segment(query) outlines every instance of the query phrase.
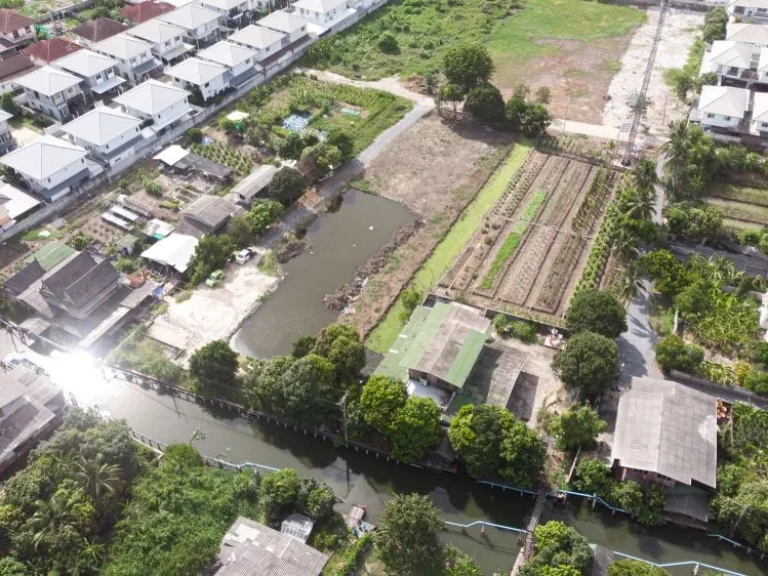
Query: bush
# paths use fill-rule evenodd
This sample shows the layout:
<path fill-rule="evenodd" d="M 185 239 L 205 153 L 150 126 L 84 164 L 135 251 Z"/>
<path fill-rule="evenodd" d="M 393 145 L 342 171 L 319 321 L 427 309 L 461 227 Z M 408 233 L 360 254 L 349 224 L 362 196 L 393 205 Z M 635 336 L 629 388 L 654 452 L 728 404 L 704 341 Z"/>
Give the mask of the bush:
<path fill-rule="evenodd" d="M 390 32 L 386 31 L 379 37 L 377 45 L 382 52 L 386 54 L 396 54 L 400 52 L 399 44 L 396 37 Z"/>
<path fill-rule="evenodd" d="M 155 197 L 162 197 L 162 187 L 159 183 L 152 181 L 146 181 L 145 184 L 145 189 L 148 194 Z"/>
<path fill-rule="evenodd" d="M 306 181 L 299 171 L 293 168 L 287 167 L 282 167 L 275 175 L 268 188 L 268 194 L 272 199 L 282 203 L 284 205 L 289 205 L 303 195 L 306 189 L 307 185 Z"/>
<path fill-rule="evenodd" d="M 704 355 L 703 351 L 700 347 L 693 345 L 687 345 L 682 339 L 675 335 L 670 335 L 660 340 L 657 345 L 655 353 L 656 361 L 663 372 L 669 372 L 672 370 L 678 370 L 690 374 L 694 374 L 704 359 Z"/>
<path fill-rule="evenodd" d="M 582 291 L 574 297 L 568 310 L 567 317 L 568 328 L 576 333 L 586 331 L 593 332 L 614 339 L 618 338 L 621 334 L 627 330 L 626 312 L 623 306 L 612 293 L 591 289 Z"/>
<path fill-rule="evenodd" d="M 467 95 L 464 110 L 470 113 L 473 117 L 482 122 L 495 123 L 503 121 L 505 117 L 505 111 L 504 102 L 500 92 L 496 87 L 489 83 L 485 83 L 472 88 Z"/>
<path fill-rule="evenodd" d="M 589 332 L 581 332 L 571 337 L 568 341 L 565 349 L 560 351 L 555 355 L 552 366 L 555 372 L 568 387 L 578 388 L 587 396 L 595 396 L 607 390 L 613 383 L 618 375 L 619 363 L 618 347 L 614 341 L 606 337 Z"/>
<path fill-rule="evenodd" d="M 198 144 L 202 143 L 203 139 L 203 133 L 201 129 L 197 127 L 193 127 L 188 130 L 185 134 L 187 141 L 191 144 Z"/>

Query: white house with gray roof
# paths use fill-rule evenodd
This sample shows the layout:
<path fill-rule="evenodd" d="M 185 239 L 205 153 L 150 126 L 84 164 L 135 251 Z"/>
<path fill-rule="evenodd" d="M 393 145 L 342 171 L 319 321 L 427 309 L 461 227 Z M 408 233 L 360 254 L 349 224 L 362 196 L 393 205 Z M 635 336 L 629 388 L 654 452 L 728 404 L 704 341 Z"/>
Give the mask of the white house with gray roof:
<path fill-rule="evenodd" d="M 162 72 L 162 62 L 152 54 L 153 44 L 125 33 L 120 33 L 94 45 L 93 50 L 117 60 L 121 75 L 134 85 L 138 84 L 149 78 Z"/>
<path fill-rule="evenodd" d="M 167 63 L 176 62 L 195 47 L 182 41 L 186 32 L 184 29 L 156 18 L 154 18 L 128 29 L 125 33 L 151 43 L 153 54 Z"/>
<path fill-rule="evenodd" d="M 185 30 L 184 38 L 198 48 L 211 44 L 218 40 L 220 35 L 220 28 L 224 22 L 225 18 L 220 12 L 194 4 L 188 4 L 170 12 L 161 15 L 156 18 Z"/>
<path fill-rule="evenodd" d="M 288 44 L 287 34 L 254 25 L 251 25 L 230 36 L 229 41 L 248 48 L 256 52 L 256 60 L 260 62 L 274 55 L 280 51 L 284 45 Z"/>
<path fill-rule="evenodd" d="M 81 87 L 93 97 L 98 98 L 114 92 L 116 88 L 125 83 L 125 79 L 119 76 L 119 65 L 118 61 L 106 55 L 97 53 L 87 49 L 83 49 L 55 61 L 54 66 L 77 76 L 83 80 Z"/>
<path fill-rule="evenodd" d="M 697 110 L 700 122 L 703 128 L 714 128 L 724 131 L 736 132 L 749 109 L 750 93 L 748 89 L 722 86 L 703 86 L 699 99 Z"/>
<path fill-rule="evenodd" d="M 112 165 L 133 154 L 138 144 L 142 141 L 141 128 L 142 120 L 106 106 L 101 106 L 62 126 L 61 130 L 72 138 L 75 144 L 86 148 L 93 157 Z"/>
<path fill-rule="evenodd" d="M 727 11 L 730 16 L 736 17 L 743 21 L 753 21 L 762 24 L 768 22 L 768 0 L 729 0 L 728 4 Z"/>
<path fill-rule="evenodd" d="M 10 131 L 9 120 L 14 116 L 4 110 L 0 109 L 0 155 L 4 154 L 14 146 L 14 142 Z"/>
<path fill-rule="evenodd" d="M 285 34 L 284 44 L 289 44 L 307 35 L 307 30 L 308 20 L 294 13 L 289 13 L 282 10 L 278 10 L 255 22 L 256 25 L 265 28 L 281 33 Z"/>
<path fill-rule="evenodd" d="M 260 11 L 265 9 L 271 7 L 271 0 L 199 0 L 198 3 L 204 7 L 219 12 L 224 18 L 226 25 L 231 28 L 240 28 L 249 22 L 253 11 Z"/>
<path fill-rule="evenodd" d="M 223 65 L 196 57 L 192 57 L 184 60 L 167 70 L 166 74 L 170 76 L 175 86 L 192 90 L 199 90 L 203 100 L 207 100 L 229 88 L 229 68 Z"/>
<path fill-rule="evenodd" d="M 744 43 L 759 47 L 768 47 L 768 27 L 758 24 L 746 23 L 728 22 L 726 30 L 726 36 L 725 40 Z"/>
<path fill-rule="evenodd" d="M 0 157 L 0 162 L 16 171 L 30 189 L 40 194 L 51 202 L 67 194 L 71 189 L 89 178 L 90 173 L 86 161 L 87 151 L 81 147 L 53 136 L 45 135 L 36 141 Z"/>
<path fill-rule="evenodd" d="M 188 99 L 191 94 L 186 90 L 154 80 L 149 80 L 115 98 L 114 102 L 120 105 L 125 113 L 150 123 L 150 127 L 155 131 L 159 131 L 187 117 L 192 111 Z"/>
<path fill-rule="evenodd" d="M 30 73 L 19 77 L 14 80 L 15 84 L 23 89 L 26 105 L 57 121 L 67 121 L 77 109 L 86 107 L 81 86 L 82 78 L 51 66 L 46 66 Z"/>
<path fill-rule="evenodd" d="M 324 27 L 329 27 L 345 16 L 348 10 L 354 2 L 351 0 L 299 0 L 293 3 L 294 10 L 298 15 Z"/>
<path fill-rule="evenodd" d="M 752 115 L 749 130 L 751 134 L 762 137 L 768 137 L 768 93 L 762 92 L 755 92 L 753 96 Z"/>
<path fill-rule="evenodd" d="M 756 71 L 759 58 L 760 48 L 746 43 L 724 40 L 713 42 L 711 46 L 703 56 L 700 74 L 715 73 L 718 77 L 719 82 L 726 78 L 746 83 L 750 83 L 757 78 Z"/>
<path fill-rule="evenodd" d="M 200 51 L 196 54 L 200 59 L 216 63 L 227 67 L 230 74 L 230 85 L 236 88 L 243 84 L 254 76 L 262 72 L 262 68 L 256 64 L 257 60 L 257 52 L 247 47 L 239 45 L 229 41 L 221 41 L 208 48 Z"/>

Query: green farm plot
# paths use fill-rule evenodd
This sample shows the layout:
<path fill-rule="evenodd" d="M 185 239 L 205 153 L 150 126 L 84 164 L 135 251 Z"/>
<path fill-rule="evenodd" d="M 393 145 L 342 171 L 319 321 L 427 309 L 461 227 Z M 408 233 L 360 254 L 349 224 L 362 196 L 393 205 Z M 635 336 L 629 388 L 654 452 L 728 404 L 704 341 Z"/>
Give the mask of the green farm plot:
<path fill-rule="evenodd" d="M 727 200 L 719 198 L 708 197 L 704 200 L 709 204 L 716 206 L 722 211 L 724 218 L 749 223 L 763 225 L 768 225 L 768 207 L 731 200 Z"/>
<path fill-rule="evenodd" d="M 417 272 L 409 285 L 424 294 L 431 290 L 450 266 L 452 261 L 470 239 L 488 211 L 503 194 L 509 181 L 520 168 L 531 149 L 529 144 L 517 144 L 510 155 L 466 209 L 459 219 L 436 248 L 430 257 Z M 392 306 L 383 320 L 369 336 L 366 342 L 367 348 L 380 353 L 386 353 L 395 341 L 402 327 L 400 317 L 404 308 L 401 297 Z"/>
<path fill-rule="evenodd" d="M 763 189 L 740 186 L 723 182 L 716 182 L 710 188 L 708 192 L 709 196 L 720 199 L 746 203 L 761 206 L 768 207 L 768 190 Z"/>

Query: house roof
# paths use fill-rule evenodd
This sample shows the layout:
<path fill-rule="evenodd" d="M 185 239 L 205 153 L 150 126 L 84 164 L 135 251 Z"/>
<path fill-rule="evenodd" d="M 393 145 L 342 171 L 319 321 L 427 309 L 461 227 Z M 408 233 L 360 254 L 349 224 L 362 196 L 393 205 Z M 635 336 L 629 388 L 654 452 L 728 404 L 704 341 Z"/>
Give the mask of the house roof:
<path fill-rule="evenodd" d="M 8 9 L 0 9 L 0 33 L 4 34 L 8 34 L 24 28 L 28 26 L 32 28 L 37 22 L 33 19 Z"/>
<path fill-rule="evenodd" d="M 348 0 L 299 0 L 292 5 L 295 7 L 315 12 L 324 13 L 329 12 L 334 9 L 340 7 L 345 6 Z"/>
<path fill-rule="evenodd" d="M 236 185 L 232 190 L 232 193 L 236 194 L 245 200 L 250 201 L 269 185 L 278 171 L 277 167 L 267 164 L 261 166 L 239 182 Z"/>
<path fill-rule="evenodd" d="M 43 95 L 52 96 L 78 84 L 83 80 L 79 77 L 51 66 L 46 66 L 14 79 L 14 83 L 26 88 L 36 91 Z"/>
<path fill-rule="evenodd" d="M 694 481 L 714 489 L 716 485 L 717 451 L 717 425 L 716 402 L 714 397 L 676 382 L 649 378 L 633 378 L 630 390 L 624 393 L 619 401 L 611 459 L 626 468 L 657 473 L 689 486 Z"/>
<path fill-rule="evenodd" d="M 749 44 L 764 45 L 768 45 L 768 27 L 762 25 L 731 22 L 727 23 L 726 40 L 741 42 Z"/>
<path fill-rule="evenodd" d="M 202 0 L 201 5 L 205 6 L 209 6 L 217 9 L 223 11 L 228 11 L 238 6 L 247 2 L 247 0 Z"/>
<path fill-rule="evenodd" d="M 186 270 L 198 244 L 198 239 L 193 236 L 176 233 L 171 233 L 166 237 L 158 241 L 142 253 L 141 257 L 172 267 L 183 274 Z"/>
<path fill-rule="evenodd" d="M 17 296 L 45 275 L 45 273 L 51 270 L 74 253 L 74 249 L 63 243 L 52 241 L 39 248 L 31 257 L 26 260 L 26 265 L 4 283 L 3 287 L 11 296 Z"/>
<path fill-rule="evenodd" d="M 127 27 L 119 22 L 104 17 L 100 17 L 93 20 L 88 20 L 71 30 L 72 33 L 91 42 L 100 42 L 116 35 L 126 30 Z"/>
<path fill-rule="evenodd" d="M 229 39 L 234 42 L 236 42 L 250 46 L 259 50 L 269 47 L 282 40 L 286 34 L 254 25 L 249 25 L 232 35 Z"/>
<path fill-rule="evenodd" d="M 42 278 L 41 294 L 45 297 L 49 295 L 61 300 L 67 301 L 78 307 L 84 305 L 109 286 L 119 281 L 120 274 L 107 258 L 98 261 L 90 252 L 83 251 L 75 253 Z"/>
<path fill-rule="evenodd" d="M 122 135 L 128 134 L 139 135 L 138 129 L 142 121 L 134 117 L 119 111 L 102 105 L 89 112 L 62 126 L 62 131 L 98 146 L 105 144 Z"/>
<path fill-rule="evenodd" d="M 95 50 L 123 60 L 127 60 L 141 54 L 151 51 L 152 44 L 124 33 L 120 33 L 96 44 L 93 48 Z"/>
<path fill-rule="evenodd" d="M 753 122 L 768 122 L 768 93 L 759 92 L 755 92 L 753 98 Z"/>
<path fill-rule="evenodd" d="M 126 33 L 148 41 L 153 43 L 162 44 L 163 42 L 179 38 L 186 32 L 181 28 L 155 18 L 128 29 Z"/>
<path fill-rule="evenodd" d="M 23 49 L 23 53 L 39 60 L 45 61 L 47 63 L 57 60 L 80 50 L 84 47 L 80 45 L 60 38 L 53 38 L 46 40 L 40 40 Z"/>
<path fill-rule="evenodd" d="M 117 61 L 105 55 L 97 53 L 87 49 L 83 49 L 62 58 L 56 62 L 56 66 L 63 69 L 86 78 L 94 76 L 97 74 L 117 65 Z"/>
<path fill-rule="evenodd" d="M 0 80 L 5 81 L 15 77 L 28 70 L 35 67 L 35 65 L 31 58 L 27 54 L 20 53 L 0 61 Z"/>
<path fill-rule="evenodd" d="M 741 88 L 718 86 L 703 86 L 699 99 L 698 110 L 702 113 L 710 113 L 739 118 L 743 118 L 749 102 L 749 91 L 745 89 Z"/>
<path fill-rule="evenodd" d="M 188 30 L 193 30 L 210 22 L 217 21 L 222 17 L 221 13 L 195 4 L 188 4 L 159 16 L 157 18 Z"/>
<path fill-rule="evenodd" d="M 4 290 L 11 296 L 18 296 L 44 275 L 45 271 L 37 260 L 33 260 L 28 263 L 12 276 L 5 281 L 3 285 Z"/>
<path fill-rule="evenodd" d="M 749 69 L 751 65 L 752 55 L 754 50 L 751 45 L 741 42 L 737 42 L 729 40 L 719 40 L 713 42 L 709 51 L 705 53 L 703 61 L 709 63 L 721 66 L 735 67 L 745 69 Z"/>
<path fill-rule="evenodd" d="M 115 98 L 114 101 L 125 106 L 149 115 L 154 115 L 189 97 L 190 93 L 186 90 L 174 87 L 156 80 L 151 79 L 128 91 Z"/>
<path fill-rule="evenodd" d="M 756 8 L 768 8 L 768 0 L 730 0 L 729 4 L 733 5 Z"/>
<path fill-rule="evenodd" d="M 83 159 L 87 154 L 86 149 L 49 135 L 45 135 L 38 140 L 0 157 L 0 163 L 4 164 L 19 172 L 37 180 L 42 180 L 50 176 L 63 168 Z"/>
<path fill-rule="evenodd" d="M 203 85 L 218 77 L 222 76 L 228 72 L 228 68 L 220 64 L 195 57 L 191 57 L 181 61 L 180 63 L 166 70 L 166 74 L 174 78 L 180 79 L 199 86 Z"/>
<path fill-rule="evenodd" d="M 212 195 L 202 195 L 182 211 L 183 222 L 178 230 L 182 233 L 188 233 L 198 237 L 216 230 L 222 226 L 231 216 L 239 211 L 238 207 L 224 198 Z"/>
<path fill-rule="evenodd" d="M 295 14 L 289 13 L 282 10 L 278 10 L 255 22 L 257 25 L 284 33 L 291 33 L 302 30 L 308 24 L 307 20 Z"/>
<path fill-rule="evenodd" d="M 6 122 L 12 118 L 13 118 L 13 114 L 7 112 L 7 111 L 0 109 L 0 124 L 4 122 Z"/>
<path fill-rule="evenodd" d="M 238 517 L 223 539 L 219 555 L 220 568 L 215 572 L 216 576 L 244 576 L 254 574 L 261 576 L 319 576 L 328 561 L 329 557 L 289 535 L 277 531 L 244 517 Z"/>
<path fill-rule="evenodd" d="M 169 166 L 173 166 L 176 164 L 189 154 L 189 152 L 179 145 L 170 145 L 152 158 L 163 162 Z"/>
<path fill-rule="evenodd" d="M 66 244 L 57 241 L 53 241 L 46 244 L 33 253 L 28 262 L 36 261 L 42 268 L 46 272 L 51 270 L 76 251 Z"/>
<path fill-rule="evenodd" d="M 244 62 L 248 59 L 256 56 L 256 52 L 246 47 L 241 46 L 228 41 L 221 41 L 208 48 L 198 52 L 197 56 L 202 59 L 214 62 L 231 67 L 234 67 Z"/>
<path fill-rule="evenodd" d="M 160 15 L 171 11 L 175 9 L 173 5 L 162 2 L 154 2 L 149 0 L 135 4 L 128 4 L 121 9 L 121 16 L 137 24 L 145 22 Z"/>
<path fill-rule="evenodd" d="M 11 219 L 16 219 L 40 204 L 40 201 L 7 183 L 0 183 L 0 206 L 3 206 Z"/>

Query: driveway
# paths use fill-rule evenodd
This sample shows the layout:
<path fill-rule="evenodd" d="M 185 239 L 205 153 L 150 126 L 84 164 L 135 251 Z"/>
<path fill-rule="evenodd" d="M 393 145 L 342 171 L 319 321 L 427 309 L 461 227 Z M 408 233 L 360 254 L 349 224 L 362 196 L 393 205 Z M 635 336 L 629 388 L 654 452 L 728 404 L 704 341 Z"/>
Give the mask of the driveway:
<path fill-rule="evenodd" d="M 627 318 L 628 330 L 620 336 L 618 344 L 619 348 L 621 375 L 621 381 L 628 381 L 633 377 L 642 377 L 663 378 L 663 375 L 655 363 L 655 346 L 658 340 L 658 336 L 650 325 L 649 314 L 650 310 L 649 295 L 650 284 L 645 282 L 645 287 L 630 301 L 627 312 Z"/>

